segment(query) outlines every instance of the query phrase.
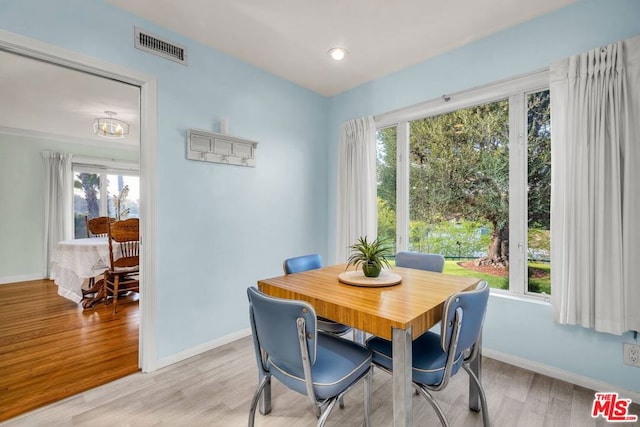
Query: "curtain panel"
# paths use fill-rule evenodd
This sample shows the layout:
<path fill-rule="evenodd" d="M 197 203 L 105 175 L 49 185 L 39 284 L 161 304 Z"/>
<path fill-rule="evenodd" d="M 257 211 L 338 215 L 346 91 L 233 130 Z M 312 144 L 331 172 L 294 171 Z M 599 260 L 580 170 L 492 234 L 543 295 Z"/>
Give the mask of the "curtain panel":
<path fill-rule="evenodd" d="M 349 246 L 353 245 L 360 236 L 366 236 L 372 241 L 377 235 L 377 191 L 376 168 L 376 129 L 373 115 L 368 117 L 349 120 L 341 125 L 339 144 L 337 191 L 337 223 L 336 256 L 337 262 L 346 262 L 349 255 Z"/>
<path fill-rule="evenodd" d="M 43 203 L 44 225 L 44 277 L 49 277 L 49 259 L 59 241 L 66 240 L 73 238 L 73 187 L 72 154 L 51 152 L 42 152 L 43 162 Z"/>
<path fill-rule="evenodd" d="M 629 330 L 640 330 L 640 223 L 638 214 L 640 210 L 640 60 L 640 36 L 571 57 L 550 66 L 552 161 L 551 232 L 552 256 L 552 300 L 554 320 L 561 324 L 577 324 L 600 331 L 619 335 Z"/>

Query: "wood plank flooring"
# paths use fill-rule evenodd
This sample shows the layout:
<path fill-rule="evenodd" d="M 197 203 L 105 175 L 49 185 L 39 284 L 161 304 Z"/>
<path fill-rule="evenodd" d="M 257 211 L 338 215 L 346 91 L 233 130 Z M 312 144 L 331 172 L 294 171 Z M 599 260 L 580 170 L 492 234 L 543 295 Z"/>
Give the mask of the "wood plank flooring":
<path fill-rule="evenodd" d="M 57 295 L 57 286 L 50 280 L 34 281 L 0 285 L 0 422 L 42 406 L 93 388 L 138 371 L 138 343 L 139 311 L 137 302 L 118 304 L 118 313 L 113 314 L 111 305 L 98 304 L 94 309 L 83 310 L 80 305 Z"/>
<path fill-rule="evenodd" d="M 13 427 L 52 426 L 86 426 L 90 427 L 131 426 L 139 427 L 154 426 L 246 426 L 251 398 L 257 384 L 257 371 L 251 338 L 247 337 L 149 374 L 137 373 L 93 389 L 8 421 L 5 425 Z M 595 392 L 490 359 L 484 358 L 483 381 L 486 390 L 492 427 L 535 427 L 539 426 L 582 427 L 609 425 L 603 418 L 591 419 L 590 412 Z M 272 389 L 272 412 L 267 416 L 256 414 L 256 427 L 313 427 L 317 421 L 306 397 L 289 390 L 274 379 Z M 468 384 L 466 373 L 461 372 L 452 379 L 446 390 L 435 394 L 446 413 L 452 427 L 482 426 L 481 415 L 467 410 Z M 374 389 L 372 399 L 372 426 L 392 427 L 391 376 L 376 369 L 374 376 Z M 343 427 L 360 426 L 363 418 L 362 389 L 361 384 L 345 397 L 345 409 L 334 408 L 326 425 Z M 439 422 L 432 409 L 421 396 L 413 396 L 414 426 L 438 426 Z M 632 413 L 640 415 L 640 407 L 633 405 Z"/>

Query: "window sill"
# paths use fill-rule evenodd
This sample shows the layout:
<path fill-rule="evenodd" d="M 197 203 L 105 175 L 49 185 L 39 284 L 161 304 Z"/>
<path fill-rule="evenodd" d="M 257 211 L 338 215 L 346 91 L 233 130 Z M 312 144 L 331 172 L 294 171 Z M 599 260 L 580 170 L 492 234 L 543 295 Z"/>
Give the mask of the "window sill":
<path fill-rule="evenodd" d="M 491 289 L 490 293 L 492 296 L 524 302 L 532 303 L 540 305 L 551 306 L 550 297 L 549 295 L 521 294 L 517 294 L 509 292 L 505 290 L 497 289 Z"/>

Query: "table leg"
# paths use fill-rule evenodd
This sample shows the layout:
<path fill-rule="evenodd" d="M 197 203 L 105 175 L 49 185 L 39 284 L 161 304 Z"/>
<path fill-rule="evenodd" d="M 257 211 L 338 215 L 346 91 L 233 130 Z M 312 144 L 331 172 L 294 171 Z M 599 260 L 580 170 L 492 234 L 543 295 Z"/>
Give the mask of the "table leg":
<path fill-rule="evenodd" d="M 471 378 L 469 378 L 469 409 L 477 412 L 481 411 L 480 399 L 479 392 L 476 387 L 475 384 Z M 480 381 L 481 381 L 482 356 L 481 347 L 482 349 L 481 336 L 478 342 L 478 352 L 476 358 L 469 365 L 470 368 Z"/>
<path fill-rule="evenodd" d="M 103 279 L 99 279 L 101 280 L 96 281 L 92 289 L 96 290 L 94 295 L 90 297 L 87 295 L 82 304 L 84 309 L 92 308 L 101 301 L 105 298 L 103 284 Z"/>
<path fill-rule="evenodd" d="M 82 289 L 83 295 L 93 294 L 101 290 L 103 285 L 102 284 L 102 280 L 104 279 L 100 279 L 97 281 L 94 280 L 94 284 L 88 289 L 86 290 Z"/>
<path fill-rule="evenodd" d="M 393 385 L 393 411 L 394 427 L 412 427 L 412 421 L 412 327 L 406 329 L 399 329 L 393 328 L 392 335 L 393 373 L 392 377 Z"/>

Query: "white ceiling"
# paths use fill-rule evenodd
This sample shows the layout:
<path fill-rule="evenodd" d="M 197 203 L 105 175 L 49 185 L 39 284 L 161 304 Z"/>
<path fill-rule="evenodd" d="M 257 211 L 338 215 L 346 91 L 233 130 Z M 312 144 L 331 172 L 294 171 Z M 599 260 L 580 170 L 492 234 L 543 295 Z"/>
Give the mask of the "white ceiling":
<path fill-rule="evenodd" d="M 331 96 L 489 35 L 570 4 L 576 0 L 294 0 L 106 0 L 112 4 L 164 27 L 226 53 L 323 95 Z M 333 62 L 326 53 L 331 47 L 345 47 L 350 52 L 343 62 Z"/>
<path fill-rule="evenodd" d="M 10 53 L 0 50 L 0 131 L 11 133 L 44 136 L 72 142 L 91 143 L 102 145 L 109 143 L 132 149 L 139 147 L 139 88 L 134 86 Z M 117 113 L 116 117 L 130 124 L 130 133 L 126 139 L 106 139 L 93 134 L 93 122 L 96 117 L 105 117 L 105 111 L 113 111 Z"/>
<path fill-rule="evenodd" d="M 575 0 L 273 0 L 106 0 L 111 4 L 247 62 L 323 95 L 331 96 L 377 78 L 569 4 Z M 93 134 L 93 120 L 107 110 L 118 112 L 118 118 L 131 123 L 131 135 L 126 139 L 111 142 L 136 148 L 139 140 L 139 93 L 136 87 L 0 51 L 0 131 L 19 131 L 103 144 L 105 140 Z M 334 62 L 326 52 L 335 45 L 345 48 L 350 52 L 343 62 Z"/>

